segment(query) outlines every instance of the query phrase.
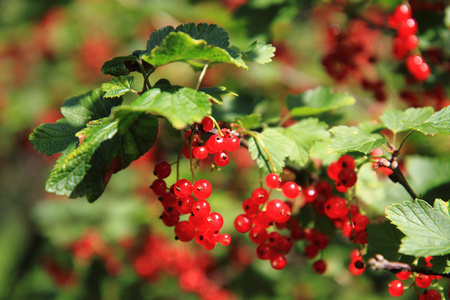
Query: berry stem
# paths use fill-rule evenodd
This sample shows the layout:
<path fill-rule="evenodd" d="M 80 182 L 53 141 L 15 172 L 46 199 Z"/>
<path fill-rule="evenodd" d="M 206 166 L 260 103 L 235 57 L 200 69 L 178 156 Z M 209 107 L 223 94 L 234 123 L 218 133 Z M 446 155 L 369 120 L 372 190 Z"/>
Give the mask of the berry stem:
<path fill-rule="evenodd" d="M 270 166 L 268 164 L 267 167 L 270 173 L 277 173 L 277 171 L 275 167 L 271 157 L 268 151 L 263 142 L 259 139 L 258 134 L 257 132 L 247 131 L 243 132 L 249 135 L 255 139 L 256 145 L 258 148 L 259 149 L 260 145 L 266 154 L 267 158 L 269 161 L 272 168 L 268 167 Z M 264 160 L 266 163 L 267 164 L 267 160 L 265 158 Z"/>
<path fill-rule="evenodd" d="M 144 78 L 144 82 L 143 91 L 141 92 L 145 92 L 147 90 L 151 89 L 151 85 L 149 81 L 148 82 L 148 77 L 153 73 L 155 69 L 154 66 L 147 74 L 144 68 L 143 64 L 141 60 L 138 60 L 138 64 L 139 66 L 140 72 L 143 76 Z"/>
<path fill-rule="evenodd" d="M 208 68 L 208 63 L 206 63 L 201 72 L 198 79 L 196 87 L 196 90 L 195 88 L 196 92 L 199 88 L 202 80 L 204 76 L 205 75 Z"/>
<path fill-rule="evenodd" d="M 411 130 L 403 139 L 400 144 L 398 148 L 398 149 L 393 153 L 397 156 L 403 146 L 405 142 L 415 131 L 413 130 Z"/>

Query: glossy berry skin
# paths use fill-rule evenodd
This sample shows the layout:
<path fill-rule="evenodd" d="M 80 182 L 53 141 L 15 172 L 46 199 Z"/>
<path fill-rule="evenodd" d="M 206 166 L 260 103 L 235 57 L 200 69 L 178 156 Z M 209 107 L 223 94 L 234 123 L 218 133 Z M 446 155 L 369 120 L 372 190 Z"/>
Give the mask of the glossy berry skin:
<path fill-rule="evenodd" d="M 340 168 L 344 168 L 353 169 L 355 168 L 355 162 L 352 156 L 348 155 L 343 155 L 338 159 L 337 163 Z"/>
<path fill-rule="evenodd" d="M 225 147 L 225 141 L 223 137 L 217 134 L 216 135 L 212 135 L 205 144 L 205 146 L 210 154 L 214 154 L 223 151 Z"/>
<path fill-rule="evenodd" d="M 278 199 L 272 199 L 267 203 L 266 210 L 267 216 L 276 222 L 278 222 L 283 223 L 284 215 L 287 215 L 286 214 L 289 209 L 289 214 L 290 212 L 289 208 L 285 202 Z"/>
<path fill-rule="evenodd" d="M 180 179 L 175 183 L 174 188 L 174 193 L 179 197 L 186 197 L 191 194 L 192 190 L 192 185 L 190 181 L 186 179 Z"/>
<path fill-rule="evenodd" d="M 256 249 L 256 253 L 258 258 L 262 260 L 267 260 L 271 258 L 271 257 L 275 252 L 275 248 L 267 243 L 263 243 L 259 245 L 258 246 Z"/>
<path fill-rule="evenodd" d="M 192 207 L 192 212 L 196 217 L 201 218 L 207 218 L 209 215 L 211 211 L 210 203 L 205 200 L 200 200 L 196 202 L 195 202 Z"/>
<path fill-rule="evenodd" d="M 195 146 L 192 151 L 194 157 L 198 159 L 205 159 L 208 155 L 209 154 L 205 146 Z"/>
<path fill-rule="evenodd" d="M 245 213 L 250 216 L 257 214 L 259 210 L 259 205 L 250 198 L 248 198 L 243 201 L 242 207 Z"/>
<path fill-rule="evenodd" d="M 403 270 L 399 272 L 396 275 L 396 277 L 400 280 L 406 280 L 410 278 L 411 274 L 411 272 L 409 271 Z"/>
<path fill-rule="evenodd" d="M 434 290 L 426 290 L 422 292 L 419 298 L 419 300 L 440 300 L 442 299 L 440 294 L 438 291 Z"/>
<path fill-rule="evenodd" d="M 193 187 L 192 192 L 195 197 L 200 200 L 204 200 L 208 198 L 211 195 L 212 191 L 212 187 L 208 180 L 202 179 L 199 180 L 197 180 L 193 185 Z"/>
<path fill-rule="evenodd" d="M 176 236 L 176 239 L 181 241 L 183 242 L 187 242 L 193 239 L 195 235 L 195 227 L 187 221 L 182 221 L 175 225 L 174 232 Z"/>
<path fill-rule="evenodd" d="M 192 207 L 195 201 L 194 197 L 190 195 L 188 197 L 184 198 L 178 198 L 176 202 L 177 204 L 177 208 L 181 215 L 182 214 L 188 214 L 192 212 Z"/>
<path fill-rule="evenodd" d="M 220 153 L 216 153 L 214 157 L 214 162 L 215 162 L 217 166 L 222 167 L 227 166 L 230 160 L 230 159 L 229 155 L 225 152 L 218 152 Z"/>
<path fill-rule="evenodd" d="M 268 234 L 267 242 L 271 245 L 274 246 L 276 246 L 280 243 L 281 237 L 280 233 L 273 231 Z"/>
<path fill-rule="evenodd" d="M 222 227 L 224 222 L 223 218 L 219 213 L 215 212 L 211 212 L 208 217 L 207 219 L 208 223 L 208 230 L 213 231 L 219 231 Z"/>
<path fill-rule="evenodd" d="M 161 179 L 167 178 L 171 173 L 171 167 L 169 163 L 165 161 L 160 161 L 155 165 L 154 170 L 154 175 Z"/>
<path fill-rule="evenodd" d="M 283 194 L 286 198 L 291 199 L 295 198 L 300 194 L 300 190 L 298 186 L 295 182 L 291 181 L 288 181 L 283 184 L 282 189 Z"/>
<path fill-rule="evenodd" d="M 343 198 L 337 197 L 333 197 L 325 202 L 324 209 L 325 213 L 330 219 L 334 219 L 339 218 L 345 216 L 348 212 L 347 202 Z"/>
<path fill-rule="evenodd" d="M 225 233 L 223 235 L 222 233 L 219 241 L 219 243 L 223 246 L 228 246 L 231 242 L 231 236 L 229 234 Z"/>
<path fill-rule="evenodd" d="M 357 175 L 355 171 L 353 169 L 343 168 L 338 174 L 338 182 L 343 185 L 343 186 L 348 188 L 352 187 L 356 184 L 357 180 Z"/>
<path fill-rule="evenodd" d="M 156 179 L 155 179 L 150 187 L 153 190 L 154 194 L 159 196 L 163 195 L 166 191 L 167 188 L 166 183 L 163 179 L 158 179 L 160 178 Z"/>
<path fill-rule="evenodd" d="M 414 76 L 416 80 L 421 81 L 427 80 L 430 75 L 431 71 L 429 67 L 425 62 L 422 56 L 418 55 L 412 55 L 407 58 L 406 62 L 406 66 L 409 72 Z"/>
<path fill-rule="evenodd" d="M 432 276 L 427 275 L 423 274 L 417 274 L 419 275 L 415 278 L 415 282 L 418 287 L 423 288 L 428 288 L 430 285 L 432 281 Z"/>
<path fill-rule="evenodd" d="M 315 273 L 321 274 L 325 273 L 326 269 L 326 262 L 323 260 L 318 260 L 313 263 L 312 267 Z"/>
<path fill-rule="evenodd" d="M 256 244 L 261 244 L 265 242 L 267 239 L 268 235 L 267 230 L 258 226 L 255 226 L 250 230 L 249 235 L 251 241 Z"/>
<path fill-rule="evenodd" d="M 399 280 L 394 280 L 388 284 L 388 291 L 390 295 L 394 297 L 398 297 L 402 295 L 404 291 L 404 283 Z"/>
<path fill-rule="evenodd" d="M 263 188 L 256 188 L 252 193 L 251 198 L 255 203 L 260 204 L 265 204 L 269 197 L 269 193 Z"/>
<path fill-rule="evenodd" d="M 235 151 L 238 149 L 240 145 L 240 141 L 238 137 L 236 136 L 232 136 L 226 139 L 225 140 L 225 146 L 224 150 L 231 152 Z"/>
<path fill-rule="evenodd" d="M 253 223 L 249 216 L 245 214 L 242 214 L 237 216 L 234 222 L 234 226 L 236 230 L 237 231 L 241 233 L 245 233 L 251 230 L 253 225 Z"/>
<path fill-rule="evenodd" d="M 281 270 L 284 269 L 287 263 L 286 258 L 284 255 L 277 253 L 271 256 L 273 257 L 270 258 L 270 262 L 273 269 L 277 270 Z"/>
<path fill-rule="evenodd" d="M 302 189 L 302 191 L 305 202 L 314 202 L 317 198 L 318 193 L 317 192 L 314 186 L 310 185 Z"/>
<path fill-rule="evenodd" d="M 281 182 L 281 181 L 280 177 L 276 174 L 275 173 L 271 173 L 267 175 L 265 179 L 266 186 L 270 189 L 273 189 L 278 188 Z"/>
<path fill-rule="evenodd" d="M 208 117 L 207 117 L 203 118 L 203 119 L 201 123 L 202 123 L 203 130 L 207 132 L 213 129 L 214 125 L 214 123 L 212 119 Z"/>

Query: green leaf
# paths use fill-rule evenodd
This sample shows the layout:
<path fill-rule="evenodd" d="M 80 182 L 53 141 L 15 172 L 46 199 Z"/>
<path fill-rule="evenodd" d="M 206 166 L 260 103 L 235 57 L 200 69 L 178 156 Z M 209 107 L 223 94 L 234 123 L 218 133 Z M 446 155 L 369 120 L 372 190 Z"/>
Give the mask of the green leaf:
<path fill-rule="evenodd" d="M 406 126 L 403 122 L 411 122 L 415 124 L 419 124 L 423 122 L 429 118 L 433 114 L 434 110 L 432 107 L 423 107 L 421 108 L 410 108 L 404 111 L 396 109 L 391 109 L 384 112 L 380 119 L 394 134 L 404 131 L 410 130 L 410 127 Z"/>
<path fill-rule="evenodd" d="M 431 134 L 429 135 L 442 134 L 450 134 L 450 106 L 448 106 L 435 113 L 425 120 L 409 120 L 402 122 L 410 128 L 420 132 L 426 135 Z"/>
<path fill-rule="evenodd" d="M 190 60 L 204 60 L 210 63 L 230 63 L 242 68 L 249 69 L 242 59 L 240 53 L 229 52 L 222 48 L 210 45 L 204 40 L 197 40 L 193 38 L 188 34 L 183 32 L 170 32 L 163 40 L 160 46 L 153 48 L 150 52 L 143 55 L 141 59 L 154 66 L 158 67 L 169 63 Z"/>
<path fill-rule="evenodd" d="M 137 62 L 138 58 L 134 55 L 130 55 L 128 56 L 114 57 L 113 59 L 108 61 L 104 63 L 101 69 L 102 74 L 115 76 L 128 75 L 130 72 L 129 67 L 128 69 L 127 64 L 132 64 Z"/>
<path fill-rule="evenodd" d="M 385 139 L 379 134 L 368 134 L 356 127 L 341 126 L 337 126 L 330 129 L 334 137 L 328 149 L 332 152 L 338 152 L 342 153 L 354 151 L 359 152 L 366 154 L 379 147 L 385 143 Z"/>
<path fill-rule="evenodd" d="M 166 36 L 170 33 L 175 31 L 174 27 L 170 26 L 166 26 L 159 29 L 152 33 L 151 34 L 149 39 L 147 42 L 147 52 L 149 52 L 156 47 L 161 45 L 162 42 Z"/>
<path fill-rule="evenodd" d="M 251 137 L 249 140 L 249 145 L 248 149 L 253 159 L 257 161 L 258 166 L 266 171 L 280 173 L 285 164 L 285 160 L 291 150 L 292 145 L 290 141 L 276 130 L 271 128 L 267 128 L 260 134 L 256 133 L 256 137 Z M 269 156 L 270 156 L 273 166 L 270 161 Z"/>
<path fill-rule="evenodd" d="M 61 108 L 62 114 L 72 123 L 76 126 L 82 128 L 90 121 L 109 116 L 113 107 L 121 104 L 123 99 L 119 98 L 105 99 L 104 97 L 105 93 L 100 89 L 95 89 L 85 94 L 65 100 Z"/>
<path fill-rule="evenodd" d="M 430 262 L 432 265 L 432 267 L 431 267 L 434 272 L 441 274 L 449 274 L 450 272 L 450 256 L 448 255 L 444 256 L 433 256 L 433 257 Z"/>
<path fill-rule="evenodd" d="M 327 123 L 321 122 L 315 118 L 307 118 L 309 119 L 304 119 L 286 128 L 277 128 L 278 132 L 287 138 L 291 143 L 291 148 L 290 152 L 288 156 L 290 160 L 302 166 L 308 162 L 309 158 L 309 151 L 315 142 L 321 140 L 325 140 L 329 138 L 330 134 L 327 130 Z"/>
<path fill-rule="evenodd" d="M 73 144 L 77 144 L 79 139 L 74 135 L 78 132 L 79 128 L 70 123 L 67 119 L 63 118 L 54 123 L 49 123 L 41 124 L 39 127 L 35 128 L 34 132 L 30 135 L 29 139 L 33 146 L 37 150 L 41 153 L 45 153 L 46 156 L 50 156 L 54 154 L 63 152 L 69 147 Z"/>
<path fill-rule="evenodd" d="M 158 88 L 154 88 L 144 93 L 129 106 L 122 106 L 114 111 L 127 110 L 153 113 L 166 117 L 175 129 L 182 129 L 186 126 L 196 122 L 201 122 L 204 116 L 211 114 L 211 104 L 209 100 L 210 97 L 204 93 L 190 88 L 178 86 L 171 86 L 162 90 Z"/>
<path fill-rule="evenodd" d="M 114 78 L 108 83 L 103 83 L 102 86 L 102 91 L 106 93 L 102 96 L 105 98 L 110 98 L 119 97 L 127 93 L 132 91 L 132 87 L 135 82 L 136 81 L 134 77 L 130 76 L 120 76 Z"/>
<path fill-rule="evenodd" d="M 399 251 L 401 240 L 405 235 L 392 224 L 388 220 L 383 223 L 371 224 L 367 225 L 368 240 L 366 259 L 372 258 L 377 254 L 381 254 L 384 258 L 390 261 L 399 261 L 406 258 Z"/>
<path fill-rule="evenodd" d="M 286 104 L 292 116 L 300 117 L 319 114 L 339 108 L 352 105 L 355 103 L 355 99 L 351 96 L 345 93 L 332 93 L 330 87 L 319 87 L 315 89 L 306 91 L 297 95 L 289 95 L 286 99 Z"/>
<path fill-rule="evenodd" d="M 401 230 L 406 236 L 402 241 L 400 252 L 408 255 L 412 255 L 417 257 L 432 256 L 438 256 L 445 255 L 450 253 L 450 215 L 448 209 L 448 204 L 439 199 L 436 199 L 433 207 L 424 200 L 418 199 L 413 202 L 406 202 L 403 204 L 395 204 L 387 208 L 387 218 Z"/>
<path fill-rule="evenodd" d="M 261 114 L 257 113 L 253 113 L 253 114 L 246 115 L 237 119 L 238 120 L 241 122 L 243 127 L 248 130 L 254 129 L 260 127 L 261 127 L 261 121 L 262 117 Z"/>
<path fill-rule="evenodd" d="M 268 63 L 272 61 L 272 57 L 274 57 L 275 49 L 271 44 L 266 44 L 261 42 L 255 41 L 249 47 L 243 54 L 244 54 L 244 60 L 249 61 L 255 62 L 260 64 L 264 64 Z"/>
<path fill-rule="evenodd" d="M 230 95 L 235 97 L 239 97 L 236 93 L 229 91 L 226 90 L 226 87 L 221 86 L 217 86 L 215 87 L 204 87 L 199 89 L 199 91 L 203 92 L 211 97 L 216 104 L 223 104 L 223 101 L 222 96 L 225 95 Z"/>

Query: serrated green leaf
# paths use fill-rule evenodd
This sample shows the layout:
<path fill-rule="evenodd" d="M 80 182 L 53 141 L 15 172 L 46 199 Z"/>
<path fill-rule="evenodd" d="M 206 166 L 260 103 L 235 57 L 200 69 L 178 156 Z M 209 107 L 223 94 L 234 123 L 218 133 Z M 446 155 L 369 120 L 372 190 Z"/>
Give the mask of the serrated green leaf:
<path fill-rule="evenodd" d="M 130 76 L 120 76 L 112 79 L 110 82 L 102 84 L 102 91 L 106 93 L 103 96 L 103 98 L 112 98 L 119 97 L 127 93 L 132 91 L 132 87 L 135 82 L 136 81 L 134 77 Z"/>
<path fill-rule="evenodd" d="M 267 128 L 261 133 L 249 139 L 249 146 L 248 148 L 252 158 L 257 161 L 258 166 L 269 172 L 281 172 L 285 164 L 285 160 L 291 150 L 292 145 L 290 141 L 276 130 L 271 128 Z"/>
<path fill-rule="evenodd" d="M 229 39 L 229 35 L 227 31 L 220 27 L 215 24 L 200 23 L 196 25 L 197 24 L 191 23 L 183 24 L 178 26 L 175 30 L 177 32 L 183 32 L 189 34 L 193 39 L 202 40 L 206 41 L 208 45 L 211 45 L 225 49 L 226 49 L 230 46 Z"/>
<path fill-rule="evenodd" d="M 410 127 L 406 126 L 403 122 L 411 122 L 415 124 L 419 124 L 423 122 L 429 118 L 433 114 L 434 110 L 432 107 L 423 107 L 421 108 L 410 108 L 404 111 L 396 109 L 391 109 L 384 112 L 380 119 L 394 134 L 405 131 L 410 130 Z"/>
<path fill-rule="evenodd" d="M 147 52 L 149 52 L 154 48 L 161 45 L 162 42 L 165 37 L 170 33 L 175 31 L 174 27 L 170 26 L 165 26 L 161 28 L 152 33 L 151 34 L 149 39 L 147 42 Z"/>
<path fill-rule="evenodd" d="M 381 254 L 384 258 L 390 261 L 401 261 L 404 255 L 401 253 L 399 251 L 401 240 L 405 235 L 392 224 L 386 220 L 384 223 L 370 224 L 367 225 L 368 240 L 366 259 L 372 258 L 377 254 Z"/>
<path fill-rule="evenodd" d="M 238 119 L 242 124 L 243 128 L 247 129 L 248 130 L 254 129 L 260 127 L 261 127 L 261 123 L 262 115 L 258 113 L 254 113 L 252 114 L 246 115 L 242 117 L 239 117 Z"/>
<path fill-rule="evenodd" d="M 413 202 L 407 202 L 390 206 L 386 209 L 387 218 L 401 230 L 407 236 L 402 239 L 402 243 L 399 251 L 404 254 L 411 255 L 418 257 L 431 256 L 441 256 L 450 253 L 450 216 L 446 205 L 441 199 L 436 199 L 433 207 L 424 200 L 418 199 Z"/>
<path fill-rule="evenodd" d="M 313 145 L 317 141 L 321 140 L 325 140 L 329 138 L 330 134 L 327 130 L 327 123 L 321 122 L 315 118 L 307 118 L 309 119 L 304 119 L 286 128 L 277 128 L 277 130 L 291 142 L 291 150 L 288 156 L 289 160 L 293 161 L 301 166 L 305 165 L 309 159 L 309 150 Z"/>
<path fill-rule="evenodd" d="M 229 91 L 226 90 L 226 87 L 221 86 L 217 86 L 215 87 L 204 87 L 199 89 L 199 91 L 204 92 L 204 93 L 209 95 L 215 103 L 220 105 L 224 103 L 223 102 L 222 96 L 225 95 L 231 95 L 235 97 L 239 97 L 236 93 Z"/>
<path fill-rule="evenodd" d="M 254 62 L 261 64 L 265 64 L 271 62 L 275 54 L 274 54 L 276 49 L 270 44 L 266 44 L 261 42 L 255 41 L 249 47 L 243 54 L 244 54 L 244 60 Z"/>
<path fill-rule="evenodd" d="M 342 153 L 354 151 L 359 152 L 366 154 L 379 147 L 385 143 L 385 139 L 379 134 L 368 134 L 356 127 L 341 126 L 337 126 L 330 129 L 333 135 L 332 141 L 328 149 L 332 152 L 338 152 Z"/>
<path fill-rule="evenodd" d="M 420 132 L 426 135 L 445 134 L 450 134 L 450 106 L 448 106 L 435 113 L 428 118 L 424 121 L 414 120 L 415 121 L 408 120 L 402 122 L 407 126 L 412 129 Z"/>
<path fill-rule="evenodd" d="M 82 128 L 90 121 L 95 120 L 109 116 L 113 107 L 121 104 L 123 99 L 119 98 L 105 99 L 104 97 L 105 93 L 100 89 L 95 89 L 85 94 L 67 99 L 62 105 L 61 110 L 62 114 L 72 123 L 77 127 Z"/>
<path fill-rule="evenodd" d="M 154 66 L 158 67 L 169 63 L 190 60 L 204 60 L 210 63 L 230 63 L 242 68 L 249 69 L 242 59 L 241 54 L 228 51 L 222 48 L 210 45 L 204 40 L 197 40 L 193 38 L 188 34 L 183 32 L 170 32 L 163 40 L 160 46 L 153 48 L 150 52 L 143 55 L 141 59 Z"/>
<path fill-rule="evenodd" d="M 338 108 L 353 105 L 355 102 L 355 98 L 345 93 L 332 93 L 331 87 L 319 87 L 312 90 L 306 91 L 297 95 L 289 95 L 286 99 L 286 104 L 292 116 L 299 117 L 314 115 L 333 110 Z"/>
<path fill-rule="evenodd" d="M 45 153 L 46 156 L 50 156 L 54 154 L 63 152 L 69 147 L 73 144 L 77 144 L 79 139 L 74 135 L 78 132 L 79 128 L 70 123 L 67 119 L 63 118 L 54 123 L 49 123 L 41 124 L 39 127 L 35 128 L 34 132 L 30 135 L 29 139 L 34 148 L 41 153 Z"/>
<path fill-rule="evenodd" d="M 120 106 L 115 112 L 125 110 L 155 113 L 167 118 L 174 128 L 178 129 L 182 129 L 186 126 L 196 122 L 201 122 L 204 116 L 211 114 L 211 104 L 209 100 L 210 97 L 204 93 L 190 88 L 178 86 L 171 86 L 163 90 L 158 88 L 154 88 L 144 93 L 129 106 Z"/>
<path fill-rule="evenodd" d="M 102 74 L 115 76 L 128 75 L 130 72 L 129 68 L 127 67 L 126 63 L 135 63 L 139 60 L 138 59 L 137 57 L 133 55 L 128 55 L 130 56 L 125 56 L 115 57 L 111 60 L 105 62 L 102 67 L 101 70 Z"/>

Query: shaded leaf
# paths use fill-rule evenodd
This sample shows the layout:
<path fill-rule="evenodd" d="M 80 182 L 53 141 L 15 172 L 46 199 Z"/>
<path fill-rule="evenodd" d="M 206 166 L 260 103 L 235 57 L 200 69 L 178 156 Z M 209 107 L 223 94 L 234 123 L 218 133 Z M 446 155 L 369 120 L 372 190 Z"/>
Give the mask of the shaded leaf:
<path fill-rule="evenodd" d="M 450 216 L 447 205 L 448 204 L 439 199 L 436 199 L 433 207 L 423 200 L 418 199 L 413 202 L 404 202 L 404 204 L 395 204 L 389 207 L 386 212 L 387 218 L 401 230 L 406 236 L 402 239 L 402 243 L 399 251 L 404 254 L 411 255 L 418 257 L 433 256 L 437 255 L 440 256 L 450 253 Z"/>
<path fill-rule="evenodd" d="M 133 55 L 128 55 L 130 56 L 125 56 L 115 57 L 111 60 L 105 62 L 102 67 L 101 70 L 102 74 L 115 76 L 128 75 L 130 72 L 126 64 L 127 62 L 131 63 L 139 61 L 137 57 Z"/>
<path fill-rule="evenodd" d="M 434 272 L 441 274 L 450 274 L 450 256 L 448 255 L 444 256 L 433 256 L 433 257 L 430 262 L 432 265 L 432 267 L 431 267 Z"/>
<path fill-rule="evenodd" d="M 410 127 L 406 126 L 403 122 L 411 122 L 415 124 L 419 124 L 423 122 L 427 119 L 433 114 L 434 110 L 432 107 L 423 107 L 421 108 L 409 108 L 405 111 L 394 109 L 386 110 L 380 118 L 381 121 L 395 134 L 399 132 L 410 130 Z"/>
<path fill-rule="evenodd" d="M 345 93 L 332 93 L 330 87 L 319 87 L 312 90 L 306 91 L 297 95 L 289 95 L 286 99 L 286 104 L 292 116 L 298 117 L 319 114 L 342 107 L 353 105 L 355 103 L 355 99 L 351 96 Z"/>
<path fill-rule="evenodd" d="M 247 115 L 240 117 L 238 119 L 242 124 L 243 127 L 248 130 L 253 129 L 260 127 L 261 127 L 261 121 L 262 117 L 261 114 L 255 113 Z"/>
<path fill-rule="evenodd" d="M 341 126 L 337 126 L 330 129 L 333 135 L 332 141 L 328 149 L 332 152 L 338 152 L 342 153 L 354 151 L 359 152 L 366 154 L 379 147 L 385 143 L 385 139 L 379 134 L 368 134 L 356 127 Z"/>
<path fill-rule="evenodd" d="M 193 39 L 202 40 L 206 41 L 208 45 L 211 45 L 225 49 L 230 46 L 229 40 L 229 36 L 228 32 L 224 29 L 214 24 L 201 23 L 197 24 L 191 23 L 183 24 L 178 26 L 175 30 L 177 32 L 183 32 L 189 34 Z"/>
<path fill-rule="evenodd" d="M 229 91 L 226 90 L 226 87 L 221 86 L 218 86 L 214 87 L 204 87 L 199 89 L 199 91 L 204 92 L 204 93 L 209 95 L 216 104 L 223 104 L 223 101 L 222 96 L 225 95 L 231 95 L 236 97 L 238 96 L 236 93 Z"/>
<path fill-rule="evenodd" d="M 102 91 L 106 93 L 102 96 L 105 98 L 110 98 L 119 97 L 127 93 L 132 91 L 132 87 L 135 82 L 136 81 L 134 77 L 130 76 L 120 76 L 112 79 L 110 82 L 102 84 Z"/>
<path fill-rule="evenodd" d="M 290 141 L 276 130 L 269 128 L 249 139 L 249 145 L 248 149 L 253 159 L 257 161 L 258 166 L 269 172 L 280 172 L 284 166 L 286 157 L 289 155 L 292 145 Z M 271 162 L 273 163 L 273 168 L 271 163 Z"/>

